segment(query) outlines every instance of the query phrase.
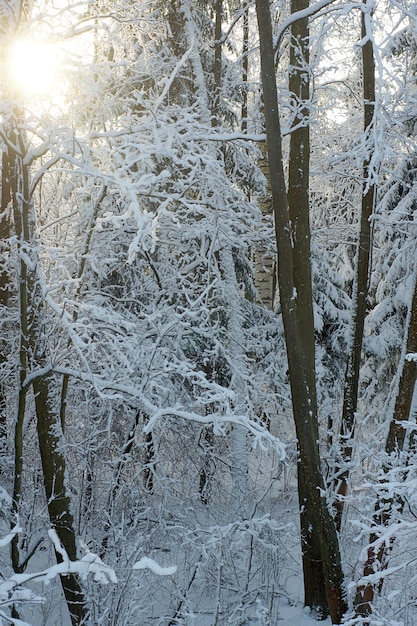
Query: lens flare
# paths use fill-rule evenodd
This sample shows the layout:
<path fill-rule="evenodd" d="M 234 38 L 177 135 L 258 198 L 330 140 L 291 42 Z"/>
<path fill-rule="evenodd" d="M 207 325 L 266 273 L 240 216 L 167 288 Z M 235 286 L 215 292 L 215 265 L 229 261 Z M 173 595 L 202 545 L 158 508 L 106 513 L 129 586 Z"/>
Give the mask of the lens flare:
<path fill-rule="evenodd" d="M 58 78 L 59 52 L 54 45 L 38 41 L 28 38 L 20 38 L 13 41 L 10 45 L 8 51 L 6 64 L 8 80 L 10 83 L 9 87 L 13 90 L 24 96 L 46 96 L 51 94 L 54 90 L 54 86 Z"/>

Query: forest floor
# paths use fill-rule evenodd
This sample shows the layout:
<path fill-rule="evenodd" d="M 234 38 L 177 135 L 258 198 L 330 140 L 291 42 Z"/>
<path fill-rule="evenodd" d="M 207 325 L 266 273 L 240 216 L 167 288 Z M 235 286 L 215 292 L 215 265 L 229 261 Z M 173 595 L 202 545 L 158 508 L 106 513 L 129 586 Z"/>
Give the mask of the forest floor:
<path fill-rule="evenodd" d="M 259 501 L 253 518 L 248 522 L 225 523 L 226 509 L 221 499 L 211 514 L 206 514 L 206 507 L 187 507 L 182 497 L 170 502 L 169 506 L 175 515 L 174 532 L 153 529 L 160 549 L 149 550 L 149 546 L 141 545 L 141 555 L 147 554 L 163 565 L 178 565 L 176 576 L 155 576 L 153 572 L 141 571 L 135 577 L 135 588 L 122 578 L 126 569 L 125 555 L 111 563 L 119 579 L 120 590 L 110 590 L 111 585 L 106 586 L 115 599 L 124 595 L 124 610 L 105 623 L 120 626 L 168 625 L 173 622 L 160 616 L 171 614 L 181 590 L 188 589 L 190 616 L 180 622 L 185 626 L 244 625 L 249 626 L 331 626 L 331 620 L 317 621 L 303 606 L 303 591 L 298 512 L 294 467 L 287 467 Z M 50 585 L 34 584 L 30 586 L 35 593 L 46 598 L 46 602 L 27 606 L 21 616 L 32 626 L 71 626 L 59 582 L 56 578 Z M 30 565 L 37 571 L 53 564 L 54 558 L 50 550 L 40 553 Z M 199 559 L 199 550 L 206 555 L 207 561 L 190 589 L 189 582 L 193 568 Z M 227 573 L 220 584 L 222 588 L 217 591 L 217 602 L 212 582 L 218 564 Z M 93 584 L 90 588 L 96 604 L 100 605 L 103 589 Z M 250 576 L 249 591 L 245 584 L 245 577 Z M 150 528 L 143 527 L 143 536 L 149 534 Z M 188 536 L 193 536 L 193 543 L 188 543 Z"/>
<path fill-rule="evenodd" d="M 286 607 L 282 607 L 280 611 L 281 616 L 280 618 L 283 626 L 316 626 L 320 625 L 323 626 L 330 626 L 331 624 L 330 618 L 324 621 L 318 621 L 313 618 L 303 609 L 299 607 L 293 607 L 290 606 Z"/>

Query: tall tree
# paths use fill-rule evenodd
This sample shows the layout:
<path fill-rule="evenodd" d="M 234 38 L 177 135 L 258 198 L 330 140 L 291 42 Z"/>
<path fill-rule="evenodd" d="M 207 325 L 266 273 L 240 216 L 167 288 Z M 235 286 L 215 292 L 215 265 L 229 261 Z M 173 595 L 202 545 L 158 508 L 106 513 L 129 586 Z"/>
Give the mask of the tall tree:
<path fill-rule="evenodd" d="M 377 268 L 375 281 L 380 287 L 384 280 L 396 292 L 391 296 L 382 288 L 376 308 L 374 329 L 377 340 L 389 341 L 385 352 L 393 356 L 384 359 L 384 369 L 388 371 L 391 391 L 386 402 L 389 417 L 388 430 L 381 458 L 377 492 L 367 553 L 363 570 L 363 581 L 357 590 L 355 600 L 356 612 L 365 618 L 373 612 L 373 606 L 386 582 L 384 572 L 388 568 L 395 545 L 397 533 L 382 540 L 384 532 L 389 533 L 389 526 L 401 523 L 406 516 L 408 497 L 403 495 L 407 490 L 407 477 L 413 464 L 414 446 L 414 433 L 410 426 L 415 419 L 413 408 L 417 371 L 416 355 L 417 349 L 417 288 L 415 271 L 415 234 L 413 226 L 416 204 L 415 180 L 416 174 L 415 119 L 415 94 L 414 78 L 416 63 L 416 41 L 410 34 L 414 28 L 411 24 L 395 34 L 390 43 L 391 63 L 395 64 L 399 56 L 404 67 L 402 79 L 407 87 L 397 94 L 399 108 L 401 112 L 397 124 L 397 130 L 402 136 L 401 144 L 409 144 L 400 160 L 392 164 L 392 171 L 382 179 L 376 213 L 381 220 L 376 229 L 377 243 L 381 240 L 375 261 Z M 381 334 L 380 330 L 384 323 L 393 331 Z M 398 482 L 394 493 L 390 487 L 391 480 Z M 396 145 L 397 151 L 402 154 L 402 145 Z M 378 379 L 385 382 L 381 372 Z"/>
<path fill-rule="evenodd" d="M 311 238 L 310 223 L 310 94 L 309 31 L 308 18 L 296 20 L 291 27 L 291 35 L 289 61 L 289 79 L 288 83 L 291 112 L 290 142 L 288 168 L 288 214 L 292 232 L 293 278 L 297 301 L 295 309 L 297 326 L 303 339 L 304 363 L 306 383 L 309 390 L 312 414 L 312 422 L 315 429 L 315 436 L 318 441 L 315 353 L 315 346 L 310 242 Z M 318 530 L 310 521 L 311 502 L 303 463 L 297 464 L 302 548 L 305 597 L 305 604 L 313 609 L 323 619 L 328 613 L 326 594 L 325 576 L 322 566 Z M 308 9 L 309 0 L 291 0 L 291 14 Z"/>
<path fill-rule="evenodd" d="M 340 443 L 341 467 L 336 471 L 337 497 L 335 504 L 335 515 L 336 527 L 340 530 L 352 456 L 355 431 L 355 416 L 357 409 L 359 390 L 359 381 L 366 310 L 371 252 L 371 217 L 374 209 L 376 190 L 376 179 L 374 169 L 375 78 L 375 70 L 372 28 L 370 14 L 365 0 L 361 20 L 361 40 L 363 99 L 363 117 L 365 140 L 365 157 L 363 163 L 363 188 L 357 245 L 355 278 L 354 279 L 352 303 L 352 325 L 350 346 L 346 368 L 342 414 L 340 430 Z"/>
<path fill-rule="evenodd" d="M 23 426 L 25 417 L 27 392 L 31 381 L 35 398 L 37 422 L 38 440 L 42 463 L 44 484 L 50 521 L 70 559 L 76 561 L 76 544 L 71 504 L 66 485 L 66 464 L 63 448 L 62 434 L 60 430 L 59 405 L 55 388 L 56 382 L 51 372 L 52 367 L 45 337 L 46 320 L 36 240 L 36 220 L 33 203 L 29 165 L 31 159 L 19 114 L 11 110 L 9 132 L 6 137 L 12 194 L 14 223 L 17 239 L 19 266 L 18 280 L 20 331 L 20 379 L 15 434 L 15 479 L 13 505 L 15 513 L 19 513 L 23 466 Z M 74 626 L 83 623 L 87 615 L 85 599 L 76 574 L 61 575 L 62 586 Z M 21 569 L 18 559 L 17 544 L 12 542 L 12 559 L 17 572 Z M 57 552 L 57 560 L 62 561 L 62 555 Z"/>
<path fill-rule="evenodd" d="M 9 231 L 13 230 L 15 237 L 15 249 L 17 264 L 17 280 L 16 291 L 18 295 L 19 347 L 17 403 L 14 425 L 14 471 L 12 513 L 19 515 L 22 496 L 24 464 L 23 451 L 23 439 L 29 392 L 33 389 L 39 448 L 42 464 L 45 493 L 50 521 L 64 549 L 72 561 L 76 561 L 76 543 L 71 503 L 67 487 L 66 462 L 57 404 L 56 388 L 46 331 L 47 317 L 43 289 L 44 279 L 38 256 L 37 221 L 33 198 L 33 192 L 36 185 L 31 176 L 31 167 L 35 159 L 47 152 L 47 147 L 38 145 L 36 157 L 30 147 L 26 132 L 23 109 L 19 95 L 12 85 L 6 85 L 4 95 L 4 113 L 1 130 L 3 145 L 1 203 L 1 216 L 3 229 L 8 214 L 6 209 L 11 206 Z M 61 576 L 62 586 L 73 625 L 83 623 L 88 615 L 84 595 L 77 575 L 70 573 Z M 16 535 L 11 542 L 11 553 L 13 569 L 18 573 L 24 572 L 31 554 L 22 561 Z M 26 7 L 20 6 L 8 12 L 10 32 L 24 27 Z M 63 559 L 61 552 L 57 551 L 56 556 L 60 563 Z M 13 606 L 12 615 L 17 618 L 17 611 Z M 10 291 L 9 286 L 3 295 Z"/>
<path fill-rule="evenodd" d="M 256 5 L 260 42 L 261 68 L 266 130 L 278 257 L 278 282 L 287 353 L 293 412 L 299 449 L 300 463 L 303 467 L 304 486 L 302 496 L 309 504 L 309 521 L 316 541 L 314 553 L 320 553 L 319 576 L 324 578 L 327 606 L 315 607 L 324 613 L 328 610 L 333 622 L 339 624 L 347 607 L 344 597 L 343 576 L 336 528 L 327 506 L 318 445 L 317 408 L 314 369 L 314 326 L 310 318 L 311 302 L 302 302 L 301 297 L 308 298 L 312 287 L 307 284 L 312 272 L 308 271 L 305 285 L 299 273 L 302 268 L 295 266 L 299 260 L 294 253 L 294 234 L 284 172 L 281 130 L 276 83 L 270 7 L 268 0 L 257 0 Z M 301 249 L 306 250 L 305 245 L 309 246 L 308 219 L 297 216 L 300 222 Z M 304 161 L 307 155 L 296 139 L 293 144 L 293 157 Z M 299 194 L 305 194 L 308 187 L 304 181 L 295 179 Z M 298 282 L 304 290 L 302 294 L 297 291 Z M 309 264 L 309 255 L 303 262 Z M 304 112 L 304 101 L 300 110 Z M 308 207 L 308 201 L 302 204 Z M 295 208 L 291 207 L 295 217 Z"/>
<path fill-rule="evenodd" d="M 10 178 L 10 174 L 7 151 L 5 146 L 2 151 L 1 174 L 1 194 L 0 217 L 0 252 L 1 257 L 0 272 L 0 310 L 4 314 L 0 317 L 4 320 L 8 319 L 6 315 L 10 293 L 10 283 L 9 268 L 6 259 L 8 258 L 10 250 L 11 225 L 10 206 L 11 197 Z M 0 449 L 4 449 L 7 435 L 7 387 L 6 380 L 7 376 L 6 372 L 9 350 L 6 339 L 7 328 L 5 320 L 2 323 L 0 345 L 0 373 L 2 381 L 0 383 Z"/>

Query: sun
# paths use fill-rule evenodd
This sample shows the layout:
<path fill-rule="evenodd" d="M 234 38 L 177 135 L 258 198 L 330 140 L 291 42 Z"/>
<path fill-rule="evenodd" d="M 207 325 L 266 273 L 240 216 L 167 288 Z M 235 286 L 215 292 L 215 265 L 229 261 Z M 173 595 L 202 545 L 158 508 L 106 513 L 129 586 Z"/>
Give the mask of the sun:
<path fill-rule="evenodd" d="M 55 86 L 59 76 L 60 52 L 55 45 L 27 37 L 14 39 L 10 44 L 7 52 L 6 63 L 7 78 L 9 85 L 9 89 L 17 95 L 22 96 L 50 96 L 55 90 Z"/>

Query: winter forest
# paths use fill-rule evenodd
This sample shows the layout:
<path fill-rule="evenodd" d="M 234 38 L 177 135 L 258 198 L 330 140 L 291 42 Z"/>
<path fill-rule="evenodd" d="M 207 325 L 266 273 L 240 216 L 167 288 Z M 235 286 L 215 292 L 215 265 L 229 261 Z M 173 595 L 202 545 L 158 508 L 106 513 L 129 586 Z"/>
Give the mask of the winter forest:
<path fill-rule="evenodd" d="M 0 138 L 1 160 L 0 271 L 0 622 L 3 626 L 211 626 L 344 624 L 348 626 L 412 626 L 417 623 L 417 332 L 417 5 L 405 0 L 0 0 Z"/>

